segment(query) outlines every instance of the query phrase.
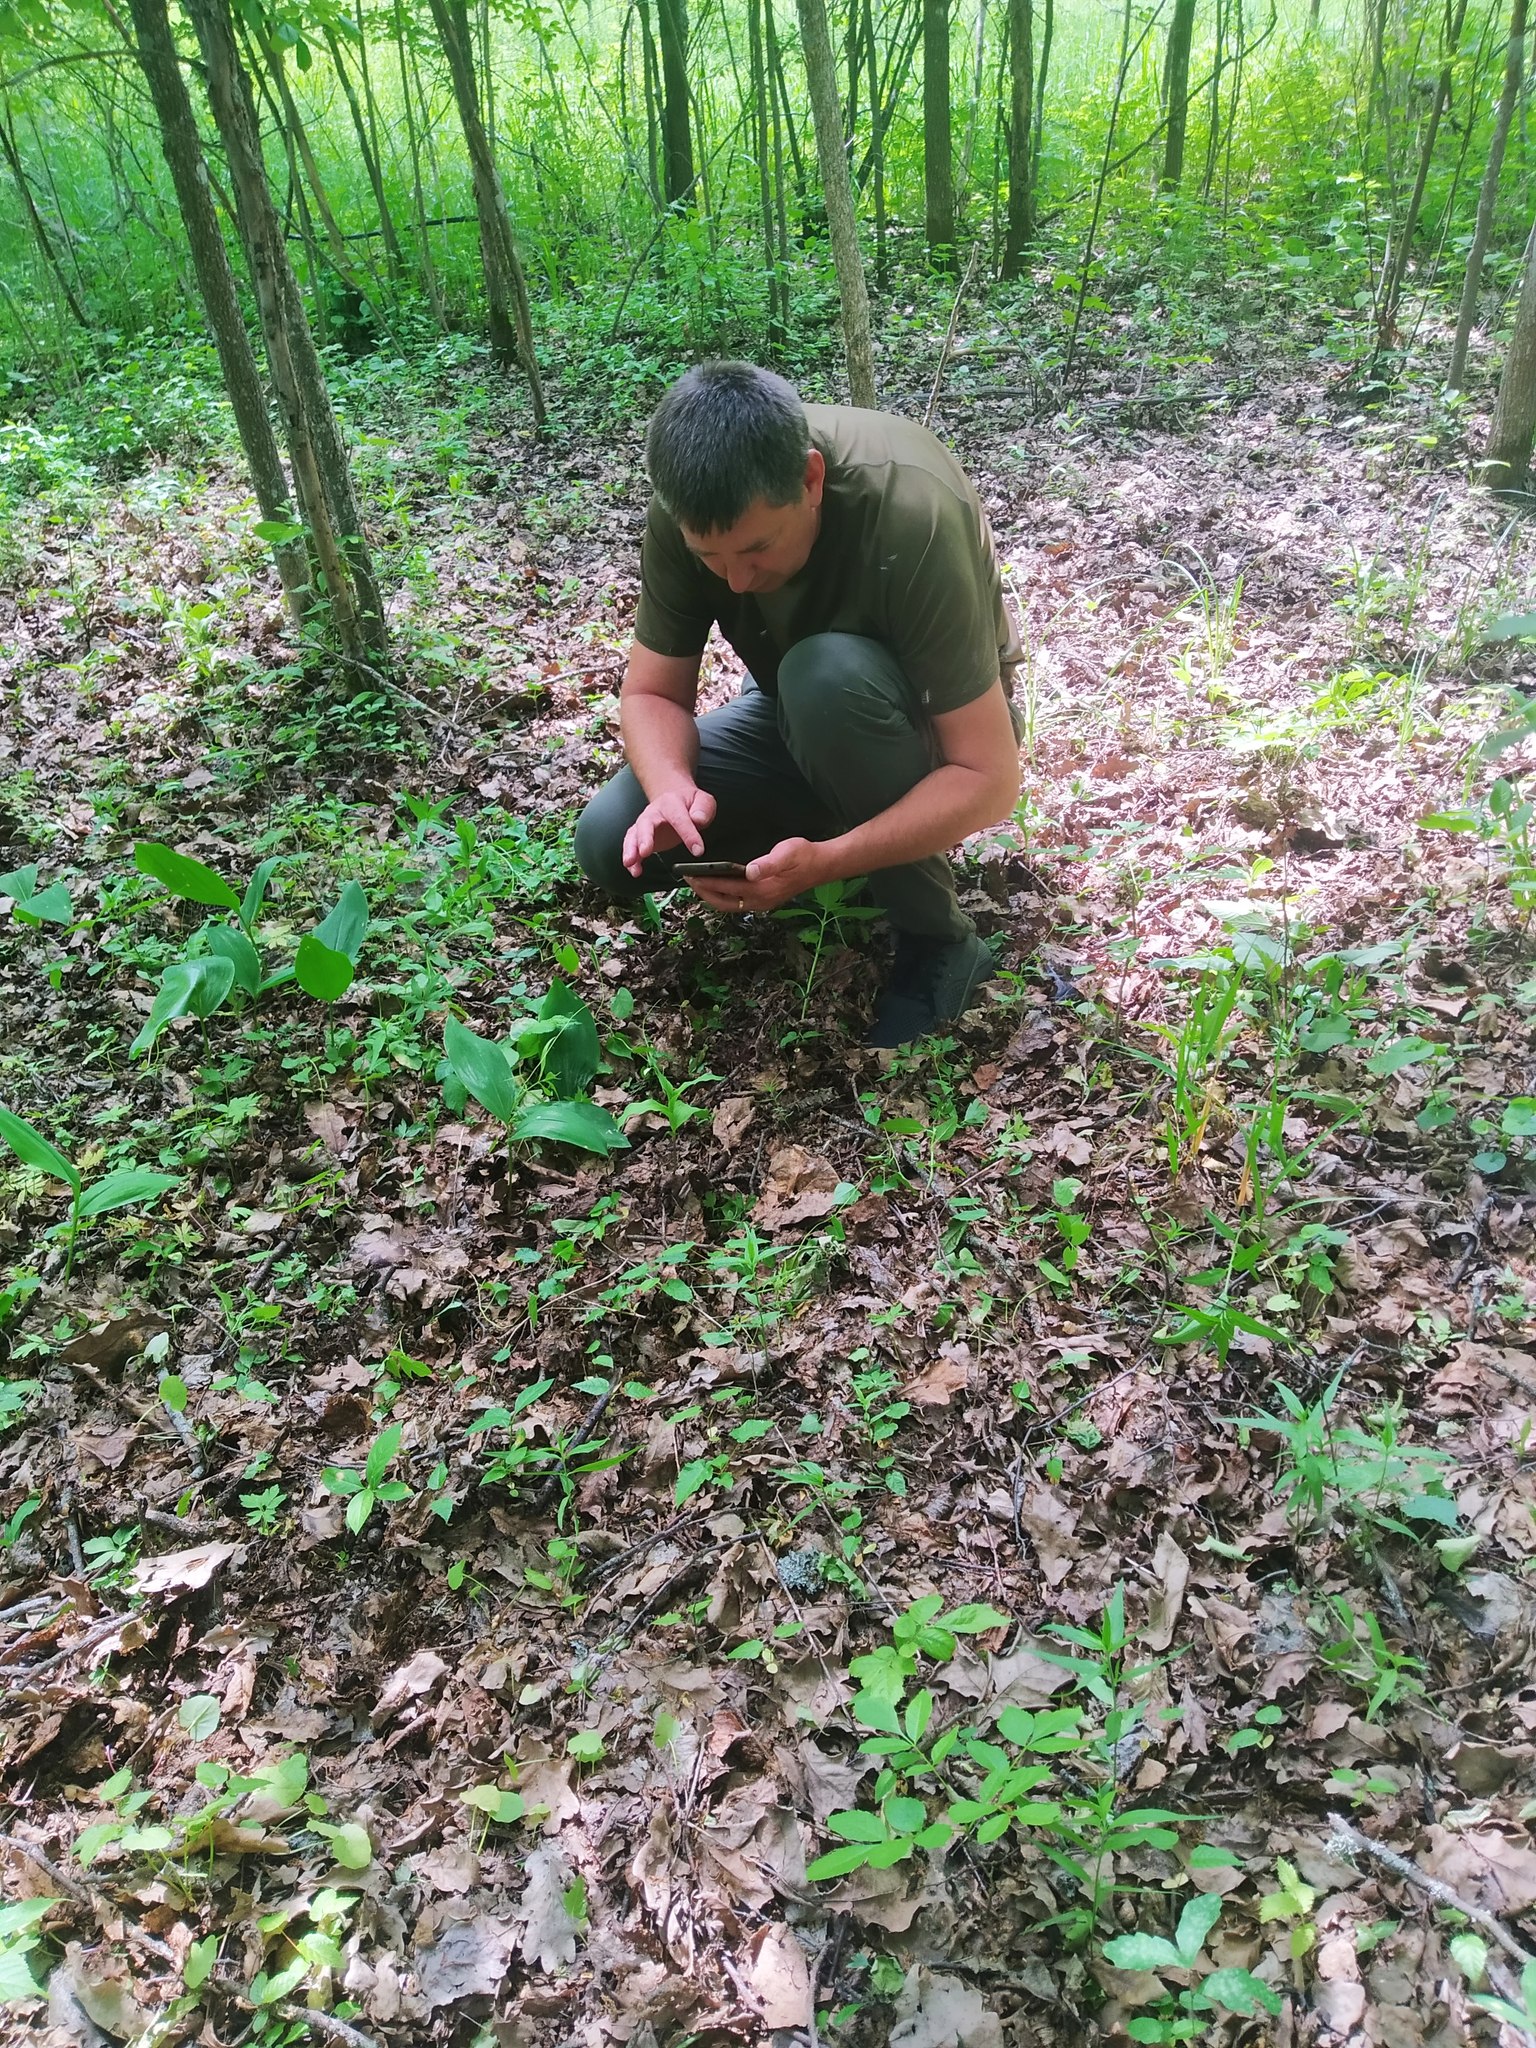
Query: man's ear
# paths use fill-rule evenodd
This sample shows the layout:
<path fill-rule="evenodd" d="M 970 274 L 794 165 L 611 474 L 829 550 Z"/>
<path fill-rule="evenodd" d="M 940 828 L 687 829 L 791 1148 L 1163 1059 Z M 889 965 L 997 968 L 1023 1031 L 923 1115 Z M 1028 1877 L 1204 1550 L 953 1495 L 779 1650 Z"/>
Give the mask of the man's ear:
<path fill-rule="evenodd" d="M 813 507 L 818 506 L 822 500 L 826 467 L 824 457 L 819 449 L 812 447 L 807 457 L 804 479 L 805 493 Z"/>

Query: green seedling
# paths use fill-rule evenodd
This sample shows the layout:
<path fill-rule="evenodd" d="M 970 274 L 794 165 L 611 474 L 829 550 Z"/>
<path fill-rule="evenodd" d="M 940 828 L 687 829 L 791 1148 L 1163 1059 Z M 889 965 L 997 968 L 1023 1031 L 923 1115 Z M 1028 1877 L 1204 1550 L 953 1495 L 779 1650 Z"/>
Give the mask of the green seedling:
<path fill-rule="evenodd" d="M 369 1520 L 376 1506 L 395 1504 L 413 1497 L 414 1490 L 404 1481 L 387 1479 L 387 1472 L 399 1452 L 403 1434 L 402 1425 L 392 1424 L 381 1431 L 370 1450 L 363 1470 L 332 1467 L 324 1469 L 320 1479 L 327 1490 L 348 1500 L 345 1516 L 346 1527 L 354 1534 L 360 1532 Z"/>
<path fill-rule="evenodd" d="M 1247 2017 L 1262 2011 L 1278 2016 L 1282 2005 L 1278 1996 L 1254 1974 L 1236 1967 L 1209 1971 L 1176 1997 L 1165 1998 L 1154 2013 L 1134 2016 L 1126 2026 L 1131 2039 L 1142 2042 L 1177 2043 L 1203 2038 L 1209 2031 L 1212 2012 L 1225 2011 Z M 1152 1973 L 1165 1969 L 1194 1972 L 1201 1967 L 1204 1945 L 1222 1912 L 1222 1900 L 1214 1894 L 1198 1894 L 1184 1905 L 1173 1939 L 1138 1931 L 1109 1939 L 1102 1945 L 1105 1959 L 1121 1970 Z"/>
<path fill-rule="evenodd" d="M 1536 1961 L 1526 1963 L 1522 1971 L 1519 1988 L 1521 2004 L 1517 2006 L 1506 1999 L 1489 1995 L 1477 1995 L 1470 2001 L 1477 2009 L 1531 2041 L 1536 2041 Z"/>
<path fill-rule="evenodd" d="M 1316 1889 L 1303 1881 L 1294 1866 L 1283 1858 L 1276 1858 L 1277 1889 L 1260 1897 L 1257 1916 L 1262 1924 L 1278 1919 L 1289 1926 L 1289 1951 L 1292 1962 L 1297 1962 L 1314 1948 L 1318 1932 L 1310 1917 L 1317 1898 Z"/>
<path fill-rule="evenodd" d="M 466 1095 L 472 1097 L 506 1128 L 509 1152 L 514 1143 L 542 1140 L 563 1143 L 604 1156 L 629 1144 L 610 1113 L 580 1096 L 601 1065 L 601 1051 L 592 1012 L 561 981 L 555 980 L 537 1014 L 514 1026 L 510 1041 L 489 1040 L 453 1018 L 444 1027 L 445 1089 L 451 1108 L 462 1108 Z M 531 1063 L 546 1094 L 534 1094 L 518 1075 L 518 1062 Z"/>
<path fill-rule="evenodd" d="M 1061 1243 L 1058 1254 L 1059 1264 L 1042 1254 L 1038 1256 L 1036 1263 L 1043 1276 L 1055 1287 L 1064 1292 L 1070 1291 L 1082 1248 L 1091 1235 L 1092 1226 L 1088 1218 L 1077 1213 L 1074 1206 L 1084 1189 L 1084 1182 L 1068 1175 L 1052 1181 L 1053 1208 L 1046 1218 L 1055 1228 Z"/>
<path fill-rule="evenodd" d="M 628 1105 L 624 1112 L 626 1120 L 646 1114 L 660 1115 L 666 1122 L 670 1133 L 674 1135 L 688 1123 L 707 1116 L 708 1106 L 684 1100 L 689 1090 L 720 1081 L 723 1077 L 713 1072 L 706 1072 L 675 1085 L 669 1078 L 654 1051 L 645 1053 L 645 1062 L 653 1084 L 661 1092 Z"/>
<path fill-rule="evenodd" d="M 1503 776 L 1496 779 L 1481 802 L 1457 810 L 1431 813 L 1422 820 L 1424 828 L 1474 834 L 1501 857 L 1509 897 L 1525 923 L 1536 904 L 1536 849 L 1532 840 L 1532 824 L 1536 814 L 1536 803 L 1521 797 L 1515 784 Z"/>
<path fill-rule="evenodd" d="M 75 918 L 69 891 L 63 883 L 57 881 L 38 889 L 39 868 L 33 864 L 0 875 L 0 897 L 10 897 L 12 917 L 21 925 L 34 926 L 49 923 L 68 926 Z"/>
<path fill-rule="evenodd" d="M 1275 1484 L 1297 1529 L 1315 1528 L 1340 1512 L 1363 1526 L 1409 1536 L 1423 1533 L 1415 1524 L 1455 1529 L 1461 1517 L 1443 1479 L 1449 1454 L 1399 1442 L 1401 1402 L 1389 1404 L 1370 1417 L 1372 1431 L 1350 1424 L 1334 1427 L 1330 1416 L 1345 1374 L 1342 1367 L 1311 1408 L 1282 1380 L 1273 1384 L 1284 1411 L 1229 1418 L 1245 1447 L 1253 1430 L 1271 1432 L 1281 1439 L 1288 1459 Z"/>
<path fill-rule="evenodd" d="M 118 1168 L 87 1188 L 79 1169 L 31 1125 L 8 1109 L 0 1107 L 0 1137 L 22 1164 L 65 1185 L 70 1189 L 71 1207 L 67 1222 L 53 1226 L 50 1234 L 62 1233 L 66 1239 L 65 1284 L 71 1277 L 77 1237 L 82 1226 L 112 1212 L 153 1202 L 179 1183 L 179 1177 L 142 1168 Z"/>
<path fill-rule="evenodd" d="M 802 1000 L 799 1023 L 805 1022 L 823 954 L 828 944 L 849 944 L 853 933 L 882 914 L 876 906 L 857 903 L 852 899 L 864 885 L 863 879 L 837 880 L 816 885 L 806 898 L 799 899 L 771 913 L 774 918 L 798 926 L 798 936 L 810 947 L 804 982 L 799 984 Z"/>
<path fill-rule="evenodd" d="M 166 968 L 148 1019 L 130 1049 L 131 1055 L 147 1054 L 169 1023 L 188 1014 L 206 1022 L 236 990 L 250 1003 L 273 988 L 294 980 L 312 998 L 328 1003 L 338 1001 L 353 981 L 369 918 L 367 899 L 357 882 L 347 882 L 330 914 L 300 941 L 293 961 L 272 972 L 265 971 L 253 932 L 279 859 L 274 856 L 259 863 L 241 897 L 216 871 L 192 857 L 156 842 L 139 842 L 134 849 L 135 866 L 179 899 L 234 914 L 235 923 L 209 922 L 193 937 L 186 955 Z"/>
<path fill-rule="evenodd" d="M 0 2010 L 42 1997 L 46 1994 L 32 1967 L 32 1958 L 42 1953 L 44 1945 L 40 1923 L 62 1901 L 53 1896 L 37 1896 L 0 1907 Z"/>
<path fill-rule="evenodd" d="M 1331 1595 L 1323 1601 L 1324 1612 L 1311 1623 L 1318 1634 L 1324 1638 L 1319 1653 L 1322 1662 L 1366 1697 L 1366 1720 L 1373 1723 L 1381 1711 L 1404 1700 L 1428 1696 L 1420 1675 L 1425 1668 L 1418 1658 L 1392 1649 L 1386 1642 L 1378 1620 L 1369 1609 L 1357 1615 L 1344 1595 Z"/>

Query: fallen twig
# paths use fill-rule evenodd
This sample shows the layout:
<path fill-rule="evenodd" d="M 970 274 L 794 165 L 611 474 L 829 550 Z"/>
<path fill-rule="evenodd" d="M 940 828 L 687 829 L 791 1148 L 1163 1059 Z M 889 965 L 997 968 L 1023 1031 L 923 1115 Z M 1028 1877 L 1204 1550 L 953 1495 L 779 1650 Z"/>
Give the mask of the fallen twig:
<path fill-rule="evenodd" d="M 1345 1859 L 1334 1852 L 1341 1848 L 1354 1856 L 1373 1861 L 1402 1880 L 1417 1887 L 1439 1903 L 1457 1911 L 1498 1945 L 1523 1968 L 1536 1960 L 1494 1915 L 1463 1897 L 1442 1881 L 1426 1872 L 1398 1852 L 1370 1838 L 1337 1813 L 1329 1813 L 1328 1820 L 1333 1833 L 1325 1850 L 1335 1862 Z"/>
<path fill-rule="evenodd" d="M 16 1838 L 0 1834 L 0 1851 L 16 1855 L 31 1863 L 67 1896 L 82 1905 L 91 1905 L 92 1901 L 86 1888 L 34 1847 Z"/>
<path fill-rule="evenodd" d="M 322 2011 L 292 2004 L 285 2004 L 278 2009 L 286 2020 L 307 2026 L 324 2039 L 342 2044 L 342 2048 L 377 2048 L 373 2038 L 345 2021 Z"/>

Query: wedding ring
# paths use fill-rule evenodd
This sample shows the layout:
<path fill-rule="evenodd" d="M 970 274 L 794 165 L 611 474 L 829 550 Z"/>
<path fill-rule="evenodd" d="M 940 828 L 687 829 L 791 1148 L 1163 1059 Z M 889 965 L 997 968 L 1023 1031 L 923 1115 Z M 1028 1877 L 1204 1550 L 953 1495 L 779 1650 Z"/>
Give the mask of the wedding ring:
<path fill-rule="evenodd" d="M 745 899 L 738 897 L 738 912 L 745 912 Z"/>

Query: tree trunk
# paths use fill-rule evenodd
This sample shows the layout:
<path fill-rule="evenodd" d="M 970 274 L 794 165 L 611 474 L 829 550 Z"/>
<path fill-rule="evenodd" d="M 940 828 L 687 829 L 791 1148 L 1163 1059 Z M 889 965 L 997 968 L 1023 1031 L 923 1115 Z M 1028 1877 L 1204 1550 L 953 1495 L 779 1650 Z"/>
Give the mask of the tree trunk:
<path fill-rule="evenodd" d="M 1008 211 L 1002 266 L 1003 277 L 1014 280 L 1022 273 L 1024 252 L 1035 234 L 1034 147 L 1032 127 L 1034 98 L 1033 0 L 1008 0 L 1010 111 L 1007 125 Z"/>
<path fill-rule="evenodd" d="M 1518 308 L 1498 391 L 1483 467 L 1483 482 L 1496 491 L 1523 491 L 1526 486 L 1533 440 L 1536 436 L 1536 228 L 1526 250 Z"/>
<path fill-rule="evenodd" d="M 155 108 L 164 156 L 172 177 L 204 307 L 263 520 L 286 525 L 293 524 L 292 501 L 208 181 L 195 115 L 180 69 L 165 0 L 128 0 L 136 38 L 136 53 Z M 293 619 L 299 625 L 313 601 L 306 550 L 301 537 L 273 546 L 273 556 Z"/>
<path fill-rule="evenodd" d="M 211 109 L 228 158 L 240 229 L 250 263 L 274 387 L 287 438 L 296 494 L 323 580 L 331 622 L 342 657 L 358 682 L 372 679 L 389 657 L 383 613 L 352 491 L 349 468 L 267 182 L 250 82 L 239 62 L 229 0 L 185 0 L 203 54 Z"/>
<path fill-rule="evenodd" d="M 663 90 L 662 122 L 665 195 L 668 207 L 680 206 L 689 200 L 695 180 L 691 125 L 691 108 L 687 64 L 688 25 L 686 0 L 657 0 L 657 17 Z"/>
<path fill-rule="evenodd" d="M 416 114 L 416 96 L 413 90 L 407 45 L 407 33 L 402 0 L 394 0 L 394 34 L 412 182 L 412 203 L 420 252 L 422 275 L 439 331 L 446 332 L 445 309 L 431 249 L 421 168 L 421 149 Z"/>
<path fill-rule="evenodd" d="M 840 292 L 845 349 L 853 404 L 873 409 L 877 402 L 872 353 L 869 305 L 858 238 L 851 179 L 842 138 L 836 67 L 823 0 L 797 0 L 807 78 L 810 92 L 831 244 Z"/>
<path fill-rule="evenodd" d="M 449 64 L 457 106 L 471 164 L 489 308 L 493 350 L 502 362 L 519 361 L 528 380 L 536 427 L 545 425 L 547 413 L 534 344 L 526 285 L 497 168 L 481 117 L 463 0 L 430 0 L 431 12 Z"/>
<path fill-rule="evenodd" d="M 888 275 L 884 144 L 885 122 L 883 118 L 878 80 L 878 60 L 873 21 L 872 0 L 863 0 L 864 34 L 871 113 L 870 157 L 873 185 L 875 244 L 875 274 L 877 289 L 885 290 Z"/>
<path fill-rule="evenodd" d="M 949 0 L 922 0 L 924 68 L 923 87 L 923 132 L 926 238 L 931 258 L 945 266 L 953 261 L 955 238 L 955 212 L 952 155 L 950 89 Z"/>
<path fill-rule="evenodd" d="M 1189 69 L 1196 0 L 1174 0 L 1174 8 L 1167 41 L 1165 66 L 1166 118 L 1164 157 L 1160 181 L 1163 191 L 1177 191 L 1182 178 L 1187 127 Z"/>
<path fill-rule="evenodd" d="M 1030 176 L 1032 194 L 1038 194 L 1040 183 L 1040 168 L 1043 146 L 1044 106 L 1054 35 L 1055 0 L 1044 0 L 1043 25 L 1035 88 L 1033 153 Z"/>
<path fill-rule="evenodd" d="M 398 280 L 404 273 L 403 257 L 384 186 L 382 170 L 356 90 L 345 63 L 341 43 L 335 31 L 326 26 L 324 32 L 333 67 L 346 99 L 353 128 L 373 196 L 390 275 Z"/>
<path fill-rule="evenodd" d="M 764 266 L 767 283 L 766 304 L 766 338 L 770 355 L 782 346 L 783 330 L 779 307 L 779 269 L 775 244 L 771 164 L 769 84 L 764 54 L 760 0 L 748 0 L 747 16 L 749 75 L 753 146 L 758 178 L 758 192 L 763 238 Z"/>
<path fill-rule="evenodd" d="M 1419 156 L 1414 184 L 1377 309 L 1377 348 L 1388 348 L 1394 335 L 1398 310 L 1440 124 L 1451 93 L 1454 61 L 1467 9 L 1467 0 L 1455 0 L 1454 12 L 1448 19 L 1443 61 L 1438 75 Z"/>
<path fill-rule="evenodd" d="M 38 208 L 19 154 L 7 105 L 4 115 L 0 117 L 0 152 L 4 155 L 40 253 L 75 322 L 88 333 L 94 331 L 92 322 L 70 283 L 46 225 Z"/>
<path fill-rule="evenodd" d="M 1527 0 L 1512 0 L 1509 38 L 1504 79 L 1481 188 L 1474 232 L 1469 252 L 1446 384 L 1451 391 L 1462 390 L 1471 331 L 1474 323 L 1483 262 L 1492 232 L 1503 158 L 1523 75 Z"/>

